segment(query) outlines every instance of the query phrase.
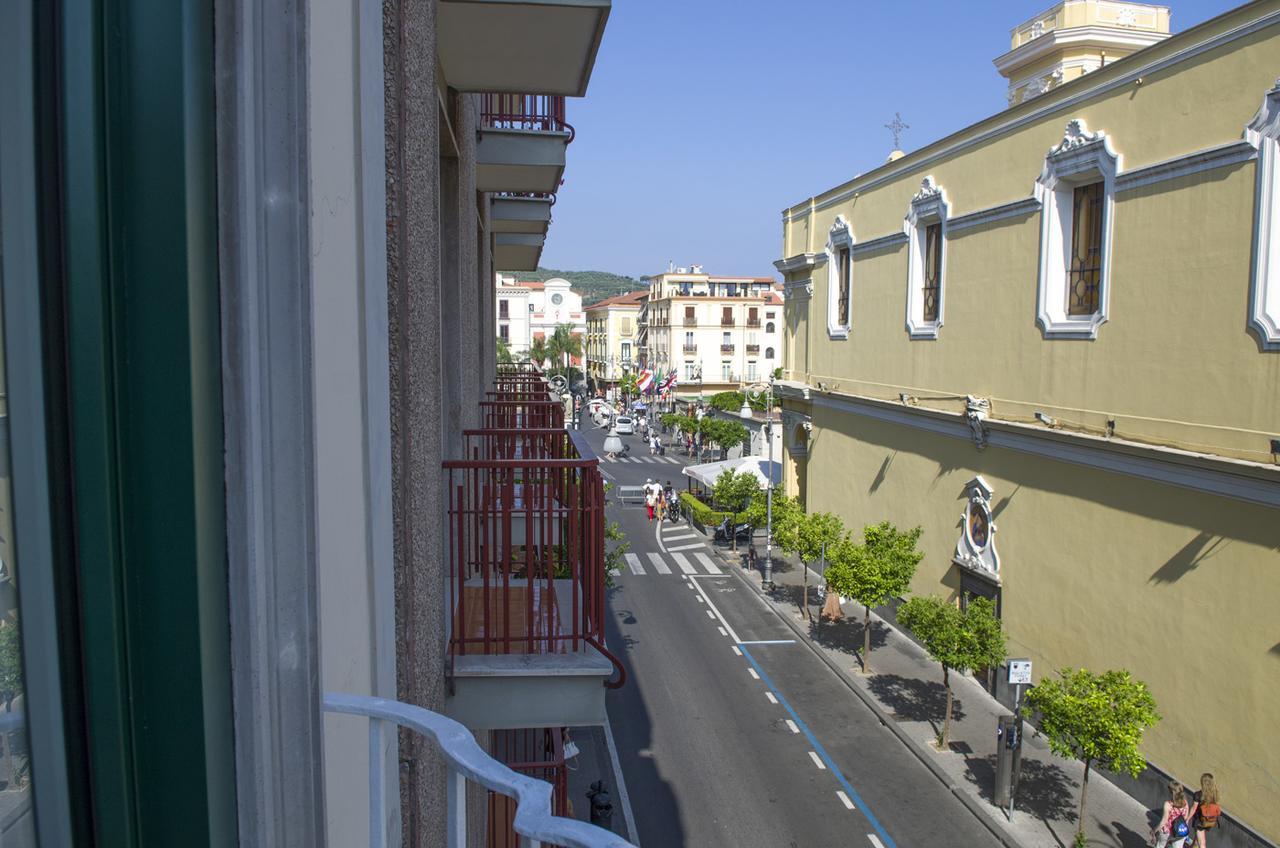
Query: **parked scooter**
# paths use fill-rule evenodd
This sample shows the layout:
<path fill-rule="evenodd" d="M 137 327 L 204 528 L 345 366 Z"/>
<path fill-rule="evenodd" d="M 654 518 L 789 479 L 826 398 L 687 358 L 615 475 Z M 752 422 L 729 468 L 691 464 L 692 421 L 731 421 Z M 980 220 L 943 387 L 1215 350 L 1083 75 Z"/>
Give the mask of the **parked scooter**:
<path fill-rule="evenodd" d="M 714 538 L 716 542 L 730 543 L 735 536 L 738 542 L 749 542 L 753 534 L 753 527 L 747 523 L 741 523 L 734 526 L 731 532 L 731 517 L 727 515 L 715 531 Z"/>

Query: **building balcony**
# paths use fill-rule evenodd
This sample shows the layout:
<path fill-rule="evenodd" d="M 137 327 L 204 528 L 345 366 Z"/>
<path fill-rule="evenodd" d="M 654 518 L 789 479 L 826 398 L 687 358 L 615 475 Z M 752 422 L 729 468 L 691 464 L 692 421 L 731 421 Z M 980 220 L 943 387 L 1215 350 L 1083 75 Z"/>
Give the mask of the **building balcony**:
<path fill-rule="evenodd" d="M 721 326 L 728 327 L 732 327 L 736 325 L 735 319 L 731 318 L 722 318 L 721 322 Z"/>
<path fill-rule="evenodd" d="M 732 354 L 735 350 L 735 344 L 720 344 L 720 350 L 722 354 Z"/>
<path fill-rule="evenodd" d="M 545 235 L 548 230 L 556 195 L 550 194 L 507 192 L 493 195 L 490 210 L 490 221 L 492 233 L 512 233 Z"/>
<path fill-rule="evenodd" d="M 690 327 L 697 327 L 698 323 L 697 319 L 686 316 L 683 321 L 683 326 Z"/>
<path fill-rule="evenodd" d="M 533 92 L 580 97 L 585 95 L 611 7 L 611 0 L 504 0 L 500 2 L 477 2 L 473 0 L 440 0 L 436 11 L 437 55 L 449 85 L 462 92 Z"/>
<path fill-rule="evenodd" d="M 510 94 L 490 94 L 483 97 L 480 121 L 480 135 L 476 148 L 476 187 L 478 191 L 526 194 L 549 194 L 558 191 L 563 175 L 567 148 L 573 137 L 572 127 L 565 123 L 564 97 Z"/>
<path fill-rule="evenodd" d="M 537 270 L 546 235 L 527 233 L 496 233 L 494 237 L 493 262 L 495 268 L 501 271 L 533 271 Z"/>
<path fill-rule="evenodd" d="M 760 351 L 760 344 L 746 344 L 745 349 L 747 354 L 758 354 Z"/>
<path fill-rule="evenodd" d="M 683 352 L 686 354 L 696 354 L 698 350 L 698 344 L 683 344 Z"/>
<path fill-rule="evenodd" d="M 745 322 L 747 327 L 753 327 L 757 328 L 761 326 L 761 320 L 758 318 L 753 319 L 749 318 Z"/>

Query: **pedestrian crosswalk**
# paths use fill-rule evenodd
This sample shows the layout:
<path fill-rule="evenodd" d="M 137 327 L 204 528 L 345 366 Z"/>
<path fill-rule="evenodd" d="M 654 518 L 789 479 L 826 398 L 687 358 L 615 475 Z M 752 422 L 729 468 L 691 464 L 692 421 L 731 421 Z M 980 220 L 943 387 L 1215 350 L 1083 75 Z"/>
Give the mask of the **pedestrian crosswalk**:
<path fill-rule="evenodd" d="M 612 460 L 621 463 L 639 463 L 662 464 L 682 464 L 680 459 L 674 456 L 658 455 L 638 455 L 634 456 L 626 455 L 621 455 Z"/>
<path fill-rule="evenodd" d="M 667 553 L 649 552 L 642 555 L 628 551 L 624 556 L 630 574 L 638 576 L 679 574 L 684 575 L 722 575 L 722 570 L 705 550 L 687 553 L 668 548 Z"/>

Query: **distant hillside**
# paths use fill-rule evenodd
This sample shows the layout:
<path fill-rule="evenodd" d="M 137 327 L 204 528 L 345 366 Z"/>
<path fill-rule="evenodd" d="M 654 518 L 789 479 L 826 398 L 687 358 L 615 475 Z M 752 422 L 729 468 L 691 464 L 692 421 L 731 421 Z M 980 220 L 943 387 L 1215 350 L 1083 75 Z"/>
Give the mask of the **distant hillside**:
<path fill-rule="evenodd" d="M 556 277 L 568 280 L 572 285 L 573 290 L 582 295 L 585 306 L 615 295 L 648 287 L 645 283 L 633 278 L 602 271 L 564 271 L 539 267 L 536 272 L 521 272 L 514 275 L 521 281 L 544 281 Z"/>

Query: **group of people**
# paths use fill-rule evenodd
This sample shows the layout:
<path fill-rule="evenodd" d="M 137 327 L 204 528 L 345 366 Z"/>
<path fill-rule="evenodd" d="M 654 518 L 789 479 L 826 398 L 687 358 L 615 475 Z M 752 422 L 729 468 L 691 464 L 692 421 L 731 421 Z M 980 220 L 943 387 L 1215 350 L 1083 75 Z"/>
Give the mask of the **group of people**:
<path fill-rule="evenodd" d="M 1170 799 L 1164 803 L 1160 819 L 1152 834 L 1152 841 L 1155 848 L 1205 848 L 1207 832 L 1217 827 L 1221 812 L 1219 791 L 1212 773 L 1205 773 L 1200 778 L 1201 789 L 1192 795 L 1178 780 L 1171 780 L 1169 785 Z"/>
<path fill-rule="evenodd" d="M 643 488 L 648 516 L 648 520 L 652 523 L 656 518 L 660 522 L 667 518 L 673 521 L 677 519 L 678 508 L 675 494 L 671 481 L 666 481 L 665 486 L 657 483 L 651 478 L 647 478 Z"/>

